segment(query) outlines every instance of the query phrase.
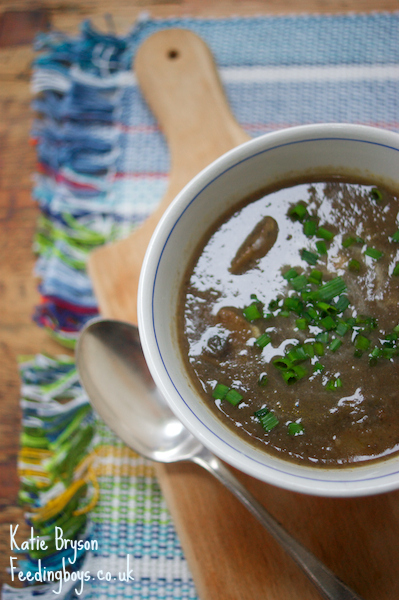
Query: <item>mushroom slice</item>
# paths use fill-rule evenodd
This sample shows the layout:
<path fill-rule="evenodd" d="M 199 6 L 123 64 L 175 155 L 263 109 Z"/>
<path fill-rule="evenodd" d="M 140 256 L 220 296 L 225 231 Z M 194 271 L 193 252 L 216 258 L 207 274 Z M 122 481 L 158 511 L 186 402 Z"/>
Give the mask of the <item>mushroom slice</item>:
<path fill-rule="evenodd" d="M 232 333 L 232 338 L 245 342 L 254 335 L 254 329 L 237 308 L 233 307 L 223 307 L 218 312 L 215 319 L 228 330 Z"/>
<path fill-rule="evenodd" d="M 230 306 L 220 308 L 216 316 L 217 322 L 224 326 L 224 327 L 230 331 L 234 331 L 247 332 L 249 336 L 251 333 L 251 326 L 242 314 L 240 310 L 234 307 L 228 307 Z"/>
<path fill-rule="evenodd" d="M 278 231 L 278 225 L 275 219 L 270 216 L 266 216 L 259 222 L 245 240 L 238 250 L 230 265 L 230 272 L 236 275 L 241 274 L 254 267 L 257 261 L 266 255 L 276 242 Z"/>

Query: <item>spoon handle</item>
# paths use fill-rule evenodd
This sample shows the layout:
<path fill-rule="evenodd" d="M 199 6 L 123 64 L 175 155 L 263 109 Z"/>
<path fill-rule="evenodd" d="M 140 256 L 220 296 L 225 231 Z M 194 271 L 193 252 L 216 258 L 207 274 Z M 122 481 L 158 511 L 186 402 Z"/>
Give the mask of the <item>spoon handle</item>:
<path fill-rule="evenodd" d="M 279 524 L 221 461 L 207 449 L 203 447 L 191 460 L 215 476 L 223 485 L 227 487 L 258 520 L 264 527 L 280 544 L 291 557 L 297 563 L 326 600 L 363 600 L 360 596 L 355 593 L 309 551 L 296 540 Z"/>

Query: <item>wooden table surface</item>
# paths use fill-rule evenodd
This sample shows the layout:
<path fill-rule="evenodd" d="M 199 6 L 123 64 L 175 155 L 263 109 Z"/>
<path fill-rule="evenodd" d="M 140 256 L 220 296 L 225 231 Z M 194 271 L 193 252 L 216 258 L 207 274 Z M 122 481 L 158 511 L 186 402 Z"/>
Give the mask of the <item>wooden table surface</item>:
<path fill-rule="evenodd" d="M 336 13 L 352 11 L 395 10 L 399 8 L 398 0 L 285 0 L 283 4 L 276 0 L 255 1 L 247 0 L 174 0 L 114 0 L 111 5 L 109 0 L 52 0 L 33 2 L 29 0 L 0 0 L 0 250 L 0 518 L 0 584 L 11 581 L 5 570 L 9 565 L 10 557 L 9 525 L 20 523 L 19 540 L 23 539 L 27 532 L 22 511 L 17 504 L 18 478 L 16 468 L 20 429 L 19 382 L 17 367 L 17 355 L 44 352 L 55 354 L 65 351 L 32 322 L 32 313 L 39 299 L 36 280 L 33 275 L 34 257 L 32 253 L 32 242 L 38 210 L 31 198 L 32 174 L 35 169 L 35 149 L 29 145 L 29 133 L 33 117 L 30 107 L 30 67 L 33 56 L 31 42 L 37 30 L 49 27 L 76 34 L 81 20 L 90 18 L 98 29 L 107 29 L 109 22 L 104 16 L 111 10 L 113 25 L 117 34 L 125 34 L 142 10 L 156 17 L 179 16 L 216 16 L 297 13 Z"/>

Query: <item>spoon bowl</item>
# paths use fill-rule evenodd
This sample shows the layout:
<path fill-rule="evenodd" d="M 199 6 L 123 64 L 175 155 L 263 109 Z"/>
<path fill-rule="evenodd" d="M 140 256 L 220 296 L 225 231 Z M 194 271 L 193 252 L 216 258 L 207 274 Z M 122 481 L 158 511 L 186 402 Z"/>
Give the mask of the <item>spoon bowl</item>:
<path fill-rule="evenodd" d="M 202 446 L 174 415 L 153 381 L 142 352 L 138 331 L 136 327 L 123 322 L 100 319 L 91 322 L 81 335 L 77 347 L 77 362 L 80 378 L 94 408 L 107 425 L 131 448 L 148 459 L 166 463 L 190 459 Z"/>
<path fill-rule="evenodd" d="M 248 491 L 226 466 L 194 437 L 174 415 L 165 400 L 157 389 L 149 371 L 142 351 L 137 326 L 119 321 L 98 318 L 88 323 L 81 333 L 76 350 L 76 361 L 80 379 L 95 409 L 109 427 L 131 448 L 145 457 L 159 462 L 170 463 L 180 461 L 190 461 L 204 468 L 213 475 L 234 494 L 282 546 L 309 578 L 326 600 L 362 600 L 331 571 L 287 532 Z"/>

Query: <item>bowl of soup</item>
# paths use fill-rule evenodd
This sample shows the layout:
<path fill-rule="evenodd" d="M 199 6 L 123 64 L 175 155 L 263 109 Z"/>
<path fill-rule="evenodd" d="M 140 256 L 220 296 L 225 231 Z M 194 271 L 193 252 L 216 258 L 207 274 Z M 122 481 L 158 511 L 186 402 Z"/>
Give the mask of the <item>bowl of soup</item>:
<path fill-rule="evenodd" d="M 319 124 L 290 128 L 258 137 L 228 152 L 196 176 L 174 200 L 157 227 L 146 254 L 139 285 L 139 327 L 143 348 L 151 373 L 177 417 L 204 445 L 232 466 L 267 483 L 302 493 L 340 497 L 374 494 L 399 488 L 399 135 L 372 127 L 343 124 Z"/>

